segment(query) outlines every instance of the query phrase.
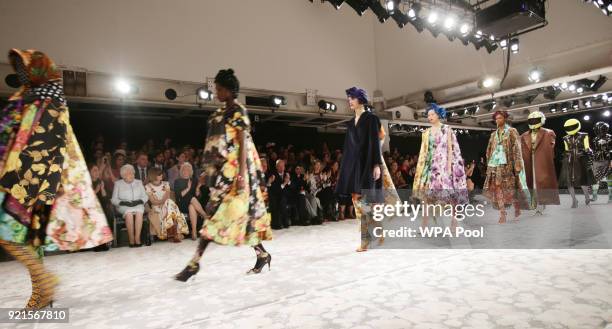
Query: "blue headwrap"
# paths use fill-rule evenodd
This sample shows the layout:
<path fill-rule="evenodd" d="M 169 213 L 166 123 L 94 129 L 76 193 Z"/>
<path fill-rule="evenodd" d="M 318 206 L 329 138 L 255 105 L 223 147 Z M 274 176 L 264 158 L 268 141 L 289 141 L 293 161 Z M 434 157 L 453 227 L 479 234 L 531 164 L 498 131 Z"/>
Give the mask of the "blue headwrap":
<path fill-rule="evenodd" d="M 435 111 L 437 115 L 438 115 L 440 119 L 445 119 L 447 114 L 445 109 L 439 106 L 435 103 L 430 103 L 427 108 L 426 113 L 427 115 L 429 112 L 430 111 Z"/>
<path fill-rule="evenodd" d="M 368 98 L 366 91 L 360 88 L 354 87 L 352 87 L 346 90 L 346 92 L 347 97 L 349 97 L 354 98 L 358 100 L 360 104 L 364 105 L 369 103 Z"/>

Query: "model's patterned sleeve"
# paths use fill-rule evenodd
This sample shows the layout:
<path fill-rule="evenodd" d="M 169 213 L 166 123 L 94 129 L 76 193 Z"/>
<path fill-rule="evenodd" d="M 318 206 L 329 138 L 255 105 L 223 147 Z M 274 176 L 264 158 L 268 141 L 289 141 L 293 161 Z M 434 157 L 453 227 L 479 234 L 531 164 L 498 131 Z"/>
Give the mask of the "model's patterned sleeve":
<path fill-rule="evenodd" d="M 233 127 L 237 129 L 242 130 L 249 129 L 250 125 L 250 121 L 247 114 L 245 109 L 241 107 L 237 107 L 233 112 L 230 117 L 228 123 Z"/>

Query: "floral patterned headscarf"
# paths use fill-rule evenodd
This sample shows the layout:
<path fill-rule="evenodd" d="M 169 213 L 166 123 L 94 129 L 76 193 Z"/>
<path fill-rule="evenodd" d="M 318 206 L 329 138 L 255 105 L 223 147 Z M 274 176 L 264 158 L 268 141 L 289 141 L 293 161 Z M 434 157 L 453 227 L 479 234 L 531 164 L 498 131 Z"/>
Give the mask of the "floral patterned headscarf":
<path fill-rule="evenodd" d="M 19 91 L 12 96 L 9 100 L 17 100 L 26 95 L 31 95 L 41 99 L 48 98 L 53 98 L 65 104 L 62 85 L 62 76 L 61 72 L 56 65 L 47 55 L 40 51 L 36 50 L 27 50 L 11 49 L 9 52 L 9 61 L 13 68 L 22 86 Z"/>

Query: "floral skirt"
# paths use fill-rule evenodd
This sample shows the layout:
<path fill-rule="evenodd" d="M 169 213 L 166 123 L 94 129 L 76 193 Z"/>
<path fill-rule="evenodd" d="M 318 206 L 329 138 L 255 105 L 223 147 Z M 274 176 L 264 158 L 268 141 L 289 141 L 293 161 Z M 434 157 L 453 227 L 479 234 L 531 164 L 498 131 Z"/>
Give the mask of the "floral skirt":
<path fill-rule="evenodd" d="M 164 240 L 168 239 L 168 229 L 172 228 L 176 223 L 177 227 L 177 233 L 188 234 L 189 232 L 185 216 L 181 213 L 177 204 L 169 199 L 161 206 L 153 206 L 149 215 L 149 220 L 150 220 L 153 232 L 159 239 Z"/>

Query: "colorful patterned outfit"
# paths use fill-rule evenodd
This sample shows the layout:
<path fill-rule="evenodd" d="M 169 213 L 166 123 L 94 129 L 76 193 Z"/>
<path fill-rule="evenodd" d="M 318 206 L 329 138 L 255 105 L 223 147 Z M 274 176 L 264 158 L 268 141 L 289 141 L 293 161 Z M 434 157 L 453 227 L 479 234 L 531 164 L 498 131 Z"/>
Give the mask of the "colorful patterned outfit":
<path fill-rule="evenodd" d="M 206 220 L 200 233 L 203 237 L 224 245 L 237 245 L 246 244 L 252 246 L 258 245 L 261 241 L 273 239 L 270 224 L 270 218 L 260 186 L 264 178 L 260 159 L 250 133 L 250 122 L 245 107 L 237 103 L 231 108 L 221 108 L 214 112 L 208 120 L 208 131 L 204 153 L 205 172 L 210 190 L 210 198 L 205 210 L 211 217 Z M 247 154 L 247 176 L 243 177 L 245 186 L 243 192 L 238 189 L 236 178 L 240 169 L 239 131 L 246 135 L 245 145 Z"/>
<path fill-rule="evenodd" d="M 504 127 L 493 132 L 490 138 L 486 153 L 488 163 L 486 177 L 483 188 L 484 195 L 491 200 L 495 209 L 514 204 L 516 209 L 529 209 L 529 203 L 528 190 L 518 131 L 506 124 Z"/>
<path fill-rule="evenodd" d="M 151 202 L 150 210 L 148 214 L 151 225 L 151 233 L 155 235 L 162 240 L 166 240 L 168 237 L 168 231 L 174 233 L 174 228 L 176 225 L 176 234 L 189 234 L 189 229 L 185 217 L 181 212 L 175 202 L 169 198 L 162 204 L 153 204 L 151 197 L 149 197 L 149 202 Z M 154 196 L 157 200 L 161 200 L 166 194 L 170 192 L 170 187 L 168 182 L 163 182 L 159 185 L 155 185 L 151 183 L 147 184 L 145 187 L 146 192 L 149 196 Z"/>
<path fill-rule="evenodd" d="M 52 297 L 55 284 L 54 276 L 44 270 L 41 260 L 43 245 L 71 251 L 98 246 L 113 239 L 101 206 L 91 186 L 92 182 L 85 164 L 84 158 L 69 121 L 68 110 L 63 94 L 61 73 L 50 59 L 41 52 L 33 50 L 22 51 L 14 49 L 9 52 L 9 59 L 23 87 L 9 99 L 9 104 L 2 112 L 0 131 L 0 157 L 2 165 L 0 169 L 0 199 L 2 203 L 0 210 L 0 244 L 12 255 L 28 267 L 33 284 L 32 295 L 27 307 L 36 308 L 46 306 Z"/>
<path fill-rule="evenodd" d="M 426 129 L 422 135 L 421 147 L 413 184 L 413 196 L 428 203 L 466 204 L 468 201 L 468 195 L 464 163 L 455 134 L 448 125 L 441 125 L 440 130 L 434 134 L 431 128 Z"/>

